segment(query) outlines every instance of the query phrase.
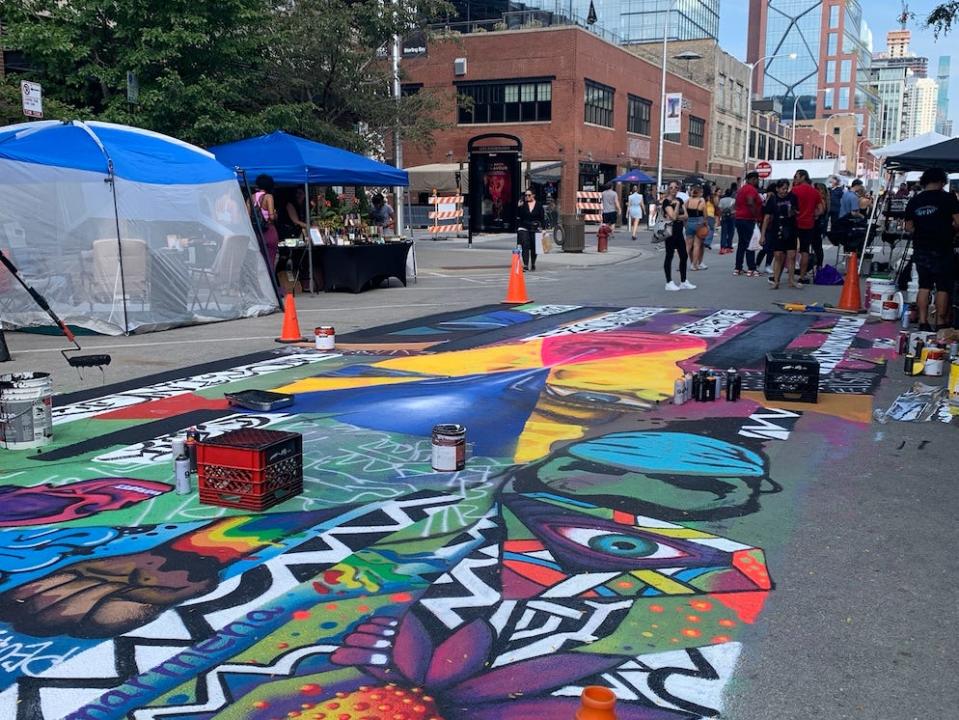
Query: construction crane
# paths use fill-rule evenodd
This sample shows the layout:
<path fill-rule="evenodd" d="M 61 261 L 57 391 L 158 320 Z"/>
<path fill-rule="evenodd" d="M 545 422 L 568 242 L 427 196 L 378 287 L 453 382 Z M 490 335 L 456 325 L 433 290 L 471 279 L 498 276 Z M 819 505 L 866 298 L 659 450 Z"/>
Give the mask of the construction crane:
<path fill-rule="evenodd" d="M 911 18 L 912 14 L 909 10 L 908 2 L 906 0 L 902 0 L 901 5 L 901 12 L 897 19 L 900 25 L 901 30 L 906 30 L 908 22 Z"/>

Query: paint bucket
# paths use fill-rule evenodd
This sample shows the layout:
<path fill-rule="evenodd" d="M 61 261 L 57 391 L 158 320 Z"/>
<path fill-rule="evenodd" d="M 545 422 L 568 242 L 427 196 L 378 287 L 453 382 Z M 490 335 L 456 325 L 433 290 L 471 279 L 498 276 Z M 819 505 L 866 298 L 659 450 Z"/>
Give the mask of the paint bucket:
<path fill-rule="evenodd" d="M 929 348 L 924 352 L 925 358 L 923 369 L 923 374 L 930 376 L 942 376 L 946 355 L 945 349 L 939 348 Z"/>
<path fill-rule="evenodd" d="M 870 278 L 867 282 L 867 293 L 866 297 L 870 315 L 877 316 L 881 316 L 883 303 L 892 299 L 895 292 L 895 285 L 892 280 L 875 278 Z"/>
<path fill-rule="evenodd" d="M 881 320 L 888 320 L 895 321 L 899 318 L 900 312 L 900 304 L 895 299 L 883 301 L 880 316 Z"/>
<path fill-rule="evenodd" d="M 458 424 L 440 424 L 433 427 L 431 442 L 432 449 L 431 458 L 431 464 L 433 469 L 439 472 L 453 472 L 465 469 L 466 449 L 466 427 Z"/>
<path fill-rule="evenodd" d="M 47 373 L 19 373 L 0 376 L 0 447 L 17 450 L 35 448 L 49 443 L 53 440 L 52 421 L 52 377 Z"/>
<path fill-rule="evenodd" d="M 335 330 L 333 326 L 320 326 L 315 328 L 315 347 L 319 350 L 331 350 L 335 349 Z"/>

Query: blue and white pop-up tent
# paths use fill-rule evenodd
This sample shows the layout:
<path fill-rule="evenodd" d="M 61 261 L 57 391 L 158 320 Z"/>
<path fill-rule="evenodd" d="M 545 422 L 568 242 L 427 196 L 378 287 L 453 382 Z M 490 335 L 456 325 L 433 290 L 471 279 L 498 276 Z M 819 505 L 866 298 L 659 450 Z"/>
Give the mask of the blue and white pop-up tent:
<path fill-rule="evenodd" d="M 234 173 L 205 150 L 164 135 L 132 127 L 98 122 L 43 121 L 0 127 L 0 251 L 8 254 L 28 281 L 45 296 L 55 312 L 68 324 L 107 334 L 152 331 L 181 325 L 252 316 L 276 311 L 278 304 L 272 278 L 254 232 Z M 47 325 L 50 319 L 0 266 L 0 318 L 6 328 Z"/>

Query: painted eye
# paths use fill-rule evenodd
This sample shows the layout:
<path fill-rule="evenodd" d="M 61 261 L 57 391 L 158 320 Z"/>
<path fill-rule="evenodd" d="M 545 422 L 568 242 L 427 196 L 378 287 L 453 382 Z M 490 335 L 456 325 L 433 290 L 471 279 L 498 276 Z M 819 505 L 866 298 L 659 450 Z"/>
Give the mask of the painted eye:
<path fill-rule="evenodd" d="M 566 527 L 556 529 L 559 534 L 569 540 L 591 549 L 614 557 L 626 559 L 665 559 L 686 557 L 686 553 L 674 547 L 657 542 L 653 540 L 635 535 L 594 529 Z"/>

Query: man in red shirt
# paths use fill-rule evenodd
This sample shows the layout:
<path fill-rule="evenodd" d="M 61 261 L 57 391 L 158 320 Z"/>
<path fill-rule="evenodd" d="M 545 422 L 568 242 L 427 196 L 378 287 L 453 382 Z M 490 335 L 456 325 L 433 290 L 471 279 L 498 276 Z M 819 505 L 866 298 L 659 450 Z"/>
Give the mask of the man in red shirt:
<path fill-rule="evenodd" d="M 798 203 L 798 208 L 796 220 L 798 247 L 800 254 L 800 281 L 806 281 L 806 277 L 809 267 L 809 254 L 811 245 L 817 242 L 817 261 L 821 254 L 821 237 L 816 238 L 816 219 L 824 210 L 821 196 L 811 183 L 808 172 L 803 169 L 798 169 L 793 177 L 792 193 L 796 196 Z M 803 282 L 796 283 L 801 287 Z"/>
<path fill-rule="evenodd" d="M 755 252 L 748 249 L 754 230 L 762 219 L 762 200 L 758 191 L 759 177 L 757 171 L 751 171 L 746 174 L 744 183 L 737 193 L 735 203 L 735 222 L 738 239 L 734 275 L 743 275 L 743 259 L 747 261 L 748 273 L 749 277 L 755 277 L 759 274 L 756 270 Z"/>

